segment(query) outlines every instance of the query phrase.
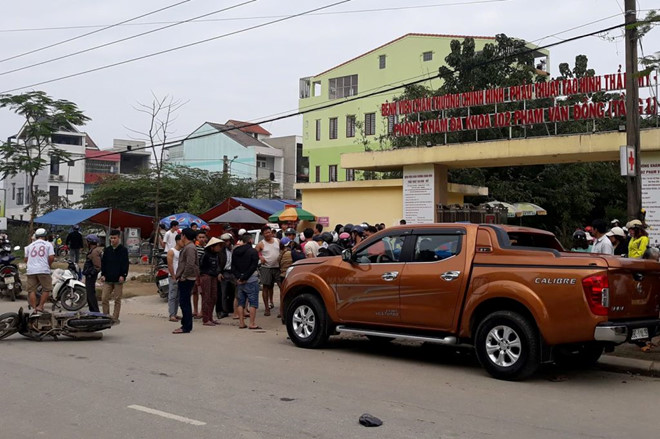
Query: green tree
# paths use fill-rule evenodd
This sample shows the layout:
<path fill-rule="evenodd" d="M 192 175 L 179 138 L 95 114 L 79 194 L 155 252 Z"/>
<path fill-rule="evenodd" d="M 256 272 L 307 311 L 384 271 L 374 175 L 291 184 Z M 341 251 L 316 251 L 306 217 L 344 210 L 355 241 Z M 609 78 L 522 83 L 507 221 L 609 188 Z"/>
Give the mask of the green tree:
<path fill-rule="evenodd" d="M 90 120 L 74 103 L 66 100 L 56 100 L 41 91 L 34 91 L 16 95 L 0 95 L 0 108 L 6 108 L 23 117 L 24 125 L 15 142 L 8 141 L 0 146 L 0 172 L 4 178 L 22 173 L 27 174 L 28 190 L 30 197 L 29 209 L 30 213 L 29 233 L 33 233 L 34 219 L 39 211 L 40 197 L 35 188 L 34 181 L 39 172 L 50 164 L 50 158 L 62 162 L 67 161 L 70 157 L 69 153 L 55 146 L 52 142 L 53 134 L 61 130 L 72 131 L 74 127 L 83 125 Z"/>

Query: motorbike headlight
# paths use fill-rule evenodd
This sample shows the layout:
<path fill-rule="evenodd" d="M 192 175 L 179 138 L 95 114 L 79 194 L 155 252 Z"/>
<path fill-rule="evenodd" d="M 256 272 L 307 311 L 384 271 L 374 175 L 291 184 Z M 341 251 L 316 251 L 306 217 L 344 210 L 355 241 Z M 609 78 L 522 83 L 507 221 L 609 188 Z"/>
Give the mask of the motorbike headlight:
<path fill-rule="evenodd" d="M 3 245 L 3 250 L 9 252 L 12 250 L 11 246 L 7 245 L 5 245 L 4 247 Z"/>
<path fill-rule="evenodd" d="M 288 276 L 292 271 L 295 267 L 294 266 L 290 266 L 286 271 L 285 274 L 285 278 L 288 277 Z"/>

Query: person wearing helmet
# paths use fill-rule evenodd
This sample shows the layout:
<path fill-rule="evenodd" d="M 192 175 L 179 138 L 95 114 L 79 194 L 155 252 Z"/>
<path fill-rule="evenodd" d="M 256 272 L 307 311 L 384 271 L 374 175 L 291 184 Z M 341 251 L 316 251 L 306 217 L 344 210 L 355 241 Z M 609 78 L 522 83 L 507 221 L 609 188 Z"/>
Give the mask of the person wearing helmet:
<path fill-rule="evenodd" d="M 55 257 L 54 247 L 50 242 L 46 241 L 47 232 L 44 228 L 40 228 L 35 231 L 35 241 L 25 248 L 25 261 L 27 265 L 27 279 L 28 301 L 31 307 L 38 313 L 43 312 L 45 304 L 48 300 L 53 288 L 50 269 Z M 37 303 L 36 293 L 38 286 L 42 286 L 41 302 Z"/>
<path fill-rule="evenodd" d="M 649 242 L 648 234 L 644 228 L 642 221 L 635 219 L 626 224 L 629 230 L 630 238 L 628 249 L 628 257 L 641 259 L 643 257 L 644 253 L 648 246 Z"/>
<path fill-rule="evenodd" d="M 86 292 L 89 311 L 94 312 L 100 312 L 96 295 L 96 283 L 98 275 L 101 269 L 102 249 L 99 245 L 99 240 L 97 235 L 93 234 L 86 235 L 86 240 L 89 249 L 83 268 L 82 273 L 85 277 Z"/>
<path fill-rule="evenodd" d="M 574 233 L 572 237 L 572 242 L 573 242 L 571 250 L 573 252 L 590 252 L 590 246 L 587 237 L 587 233 L 581 229 L 577 229 Z"/>
<path fill-rule="evenodd" d="M 286 237 L 290 239 L 291 241 L 295 241 L 297 236 L 295 229 L 291 228 L 287 228 L 284 232 L 284 237 Z"/>
<path fill-rule="evenodd" d="M 82 234 L 80 233 L 80 229 L 79 225 L 74 225 L 72 231 L 67 235 L 65 243 L 69 247 L 71 260 L 77 265 L 80 257 L 80 252 L 84 245 L 83 240 Z"/>

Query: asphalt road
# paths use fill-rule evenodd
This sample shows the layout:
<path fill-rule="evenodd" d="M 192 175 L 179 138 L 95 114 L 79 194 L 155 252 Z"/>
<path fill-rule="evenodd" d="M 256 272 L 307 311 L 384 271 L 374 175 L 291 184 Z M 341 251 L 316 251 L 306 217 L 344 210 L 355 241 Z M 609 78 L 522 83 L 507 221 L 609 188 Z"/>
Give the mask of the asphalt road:
<path fill-rule="evenodd" d="M 294 347 L 276 318 L 259 316 L 258 321 L 265 331 L 239 330 L 231 320 L 223 319 L 223 325 L 213 328 L 197 325 L 190 335 L 171 335 L 176 325 L 163 319 L 166 306 L 154 296 L 131 299 L 123 308 L 120 325 L 106 331 L 102 341 L 69 340 L 33 342 L 17 334 L 0 342 L 0 393 L 3 403 L 0 412 L 0 438 L 167 438 L 184 437 L 207 438 L 531 438 L 656 438 L 660 380 L 593 370 L 564 371 L 546 367 L 528 381 L 517 383 L 497 381 L 485 374 L 470 353 L 443 348 L 395 343 L 382 348 L 358 337 L 337 338 L 324 350 L 305 350 Z M 359 416 L 367 411 L 383 420 L 381 428 L 366 428 L 358 424 Z M 0 312 L 15 310 L 18 304 L 0 302 Z"/>

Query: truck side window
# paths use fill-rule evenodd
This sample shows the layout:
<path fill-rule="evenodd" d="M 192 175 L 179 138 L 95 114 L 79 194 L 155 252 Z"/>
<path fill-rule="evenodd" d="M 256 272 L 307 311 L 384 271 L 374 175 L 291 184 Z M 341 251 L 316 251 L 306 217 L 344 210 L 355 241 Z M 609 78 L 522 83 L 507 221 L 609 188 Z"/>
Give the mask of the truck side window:
<path fill-rule="evenodd" d="M 386 236 L 365 248 L 360 249 L 360 251 L 354 255 L 357 263 L 386 263 L 399 262 L 404 240 L 404 236 Z"/>
<path fill-rule="evenodd" d="M 433 262 L 442 260 L 460 253 L 460 248 L 461 236 L 457 235 L 419 235 L 415 245 L 414 262 Z"/>

